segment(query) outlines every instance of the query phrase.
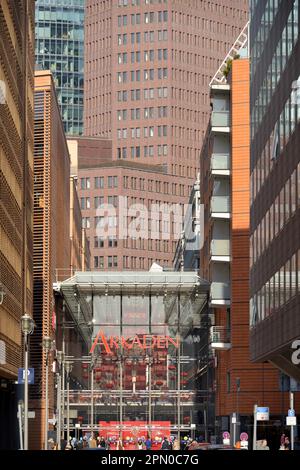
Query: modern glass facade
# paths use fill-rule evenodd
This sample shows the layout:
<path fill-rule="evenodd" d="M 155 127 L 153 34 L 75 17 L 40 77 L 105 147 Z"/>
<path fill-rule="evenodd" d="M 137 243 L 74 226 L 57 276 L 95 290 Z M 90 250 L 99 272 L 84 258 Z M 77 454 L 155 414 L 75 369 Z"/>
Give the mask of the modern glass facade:
<path fill-rule="evenodd" d="M 106 437 L 118 437 L 120 432 L 129 449 L 135 437 L 151 435 L 158 446 L 163 436 L 177 435 L 204 434 L 204 409 L 208 410 L 208 390 L 199 388 L 198 375 L 201 355 L 200 346 L 201 313 L 205 313 L 208 284 L 193 273 L 136 274 L 131 272 L 126 274 L 114 273 L 110 277 L 94 273 L 80 274 L 76 276 L 78 283 L 72 285 L 73 279 L 62 283 L 60 289 L 69 308 L 73 303 L 73 288 L 80 297 L 80 306 L 84 303 L 86 311 L 93 320 L 93 332 L 90 341 L 90 354 L 94 357 L 93 382 L 94 419 L 95 428 Z M 91 377 L 83 360 L 83 373 L 88 380 L 87 390 L 72 391 L 70 406 L 75 409 L 81 407 L 83 420 L 89 420 L 86 413 L 91 401 Z M 84 323 L 78 315 L 78 309 L 71 307 L 74 311 L 74 317 L 79 319 L 79 324 Z"/>
<path fill-rule="evenodd" d="M 290 343 L 300 330 L 297 321 L 299 302 L 299 288 L 300 256 L 299 232 L 300 181 L 299 136 L 300 114 L 298 89 L 300 72 L 299 55 L 299 0 L 267 0 L 251 2 L 251 165 L 251 246 L 250 259 L 251 275 L 250 279 L 251 295 L 250 321 L 253 359 L 272 357 L 272 362 L 277 363 L 276 351 Z M 281 330 L 284 322 L 289 328 Z"/>
<path fill-rule="evenodd" d="M 84 0 L 36 0 L 36 7 L 35 17 L 36 27 L 36 62 L 41 68 L 52 71 L 53 75 L 65 130 L 66 134 L 71 135 L 78 135 L 82 134 L 83 124 L 83 85 L 84 65 L 83 61 L 84 47 Z"/>

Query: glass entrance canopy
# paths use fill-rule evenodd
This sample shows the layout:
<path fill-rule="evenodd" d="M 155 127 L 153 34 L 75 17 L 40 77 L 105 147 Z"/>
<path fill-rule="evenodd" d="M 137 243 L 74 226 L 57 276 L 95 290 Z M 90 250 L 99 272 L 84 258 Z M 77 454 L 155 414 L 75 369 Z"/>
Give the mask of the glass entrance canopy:
<path fill-rule="evenodd" d="M 93 425 L 99 428 L 100 434 L 117 436 L 121 433 L 125 442 L 134 439 L 131 428 L 137 429 L 136 434 L 161 438 L 172 433 L 188 432 L 198 426 L 201 419 L 201 408 L 207 392 L 197 389 L 198 360 L 200 356 L 201 317 L 207 306 L 209 283 L 192 272 L 114 272 L 110 273 L 92 272 L 84 272 L 60 283 L 55 284 L 54 289 L 63 299 L 76 328 L 80 331 L 86 342 L 92 359 L 92 366 L 89 370 L 87 391 L 71 391 L 70 407 L 78 408 L 89 405 L 92 397 L 95 417 Z"/>

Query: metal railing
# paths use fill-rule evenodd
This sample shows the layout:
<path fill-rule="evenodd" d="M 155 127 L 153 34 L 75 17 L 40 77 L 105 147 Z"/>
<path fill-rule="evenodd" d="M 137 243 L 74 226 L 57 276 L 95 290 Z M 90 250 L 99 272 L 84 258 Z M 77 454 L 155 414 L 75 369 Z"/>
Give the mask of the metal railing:
<path fill-rule="evenodd" d="M 230 328 L 229 328 L 222 326 L 212 326 L 210 330 L 210 342 L 213 343 L 227 344 L 230 343 L 231 339 Z"/>

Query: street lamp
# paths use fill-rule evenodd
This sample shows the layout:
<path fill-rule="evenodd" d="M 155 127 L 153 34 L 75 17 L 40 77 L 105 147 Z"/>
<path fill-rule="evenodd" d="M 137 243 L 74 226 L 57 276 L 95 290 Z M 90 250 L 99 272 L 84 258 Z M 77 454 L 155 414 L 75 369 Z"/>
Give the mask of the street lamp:
<path fill-rule="evenodd" d="M 68 361 L 66 361 L 65 364 L 65 368 L 67 376 L 67 440 L 69 443 L 70 431 L 70 419 L 69 412 L 70 408 L 69 397 L 69 388 L 70 378 L 70 374 L 72 370 L 72 363 Z"/>
<path fill-rule="evenodd" d="M 57 440 L 58 448 L 60 451 L 61 447 L 61 366 L 64 361 L 64 352 L 62 351 L 56 351 L 56 356 L 58 364 L 57 385 Z"/>
<path fill-rule="evenodd" d="M 51 350 L 53 346 L 53 342 L 51 338 L 47 336 L 43 338 L 43 340 L 42 345 L 46 355 L 46 369 L 45 396 L 45 433 L 44 450 L 47 450 L 48 442 L 48 423 L 49 415 L 48 417 L 49 409 L 49 396 L 48 392 L 49 382 L 48 378 L 49 372 L 49 353 Z"/>
<path fill-rule="evenodd" d="M 32 334 L 34 330 L 34 322 L 31 316 L 26 313 L 21 318 L 21 329 L 24 336 L 24 353 L 25 351 L 24 360 L 25 364 L 24 365 L 24 376 L 25 374 L 24 381 L 24 450 L 28 450 L 28 335 Z"/>

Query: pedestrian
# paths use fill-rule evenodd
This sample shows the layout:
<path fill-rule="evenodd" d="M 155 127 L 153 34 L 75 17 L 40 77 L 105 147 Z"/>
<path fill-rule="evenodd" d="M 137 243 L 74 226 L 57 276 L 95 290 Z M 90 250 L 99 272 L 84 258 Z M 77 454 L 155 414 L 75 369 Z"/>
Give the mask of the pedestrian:
<path fill-rule="evenodd" d="M 123 443 L 121 438 L 119 437 L 117 441 L 116 448 L 116 450 L 124 450 L 124 448 Z"/>
<path fill-rule="evenodd" d="M 144 450 L 144 448 L 143 441 L 140 439 L 138 439 L 137 444 L 137 449 L 140 450 Z"/>
<path fill-rule="evenodd" d="M 164 437 L 161 448 L 161 450 L 172 450 L 172 448 L 171 444 L 168 439 L 167 437 Z"/>
<path fill-rule="evenodd" d="M 102 436 L 99 441 L 99 443 L 98 447 L 103 450 L 106 450 L 106 443 L 104 438 Z"/>
<path fill-rule="evenodd" d="M 145 442 L 146 451 L 147 450 L 151 450 L 152 442 L 150 436 L 148 436 Z"/>
<path fill-rule="evenodd" d="M 264 439 L 262 440 L 257 441 L 257 445 L 256 450 L 270 450 L 269 446 L 267 444 L 267 440 Z"/>
<path fill-rule="evenodd" d="M 290 441 L 288 436 L 285 436 L 284 446 L 284 450 L 291 450 L 291 446 Z"/>
<path fill-rule="evenodd" d="M 180 450 L 180 444 L 179 440 L 175 437 L 173 443 L 173 450 L 175 451 Z"/>

